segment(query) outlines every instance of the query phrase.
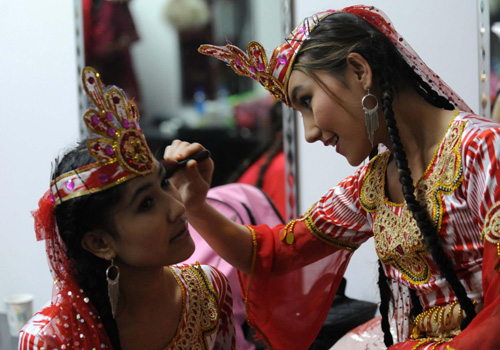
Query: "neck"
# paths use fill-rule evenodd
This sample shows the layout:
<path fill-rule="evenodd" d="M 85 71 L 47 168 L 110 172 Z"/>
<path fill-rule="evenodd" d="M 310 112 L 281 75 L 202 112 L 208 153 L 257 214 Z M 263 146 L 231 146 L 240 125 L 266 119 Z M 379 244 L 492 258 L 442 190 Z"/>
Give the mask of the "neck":
<path fill-rule="evenodd" d="M 176 282 L 169 269 L 163 267 L 152 269 L 130 269 L 120 267 L 120 296 L 118 309 L 118 313 L 138 316 L 142 314 L 148 314 L 150 310 L 158 308 L 158 300 L 166 300 L 174 295 L 176 286 Z"/>
<path fill-rule="evenodd" d="M 436 148 L 443 136 L 456 112 L 438 108 L 428 103 L 419 95 L 414 90 L 408 90 L 400 93 L 394 101 L 393 106 L 394 114 L 402 143 L 409 160 L 411 159 L 420 158 L 426 167 L 430 161 Z M 390 149 L 393 147 L 387 137 L 386 146 Z"/>
<path fill-rule="evenodd" d="M 157 349 L 164 348 L 174 337 L 177 331 L 179 323 L 183 314 L 183 297 L 182 290 L 172 272 L 168 267 L 162 268 L 133 269 L 120 267 L 120 295 L 118 313 L 115 319 L 120 333 L 120 339 L 123 349 Z"/>

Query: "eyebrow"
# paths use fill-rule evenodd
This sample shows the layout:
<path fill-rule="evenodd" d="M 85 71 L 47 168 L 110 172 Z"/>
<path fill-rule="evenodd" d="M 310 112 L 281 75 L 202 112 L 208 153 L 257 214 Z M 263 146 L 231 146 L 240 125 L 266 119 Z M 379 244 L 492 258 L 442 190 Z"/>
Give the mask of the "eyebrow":
<path fill-rule="evenodd" d="M 297 96 L 303 88 L 304 87 L 300 85 L 295 87 L 294 87 L 291 94 L 291 100 L 292 104 L 297 103 Z"/>
<path fill-rule="evenodd" d="M 151 187 L 153 186 L 153 180 L 145 184 L 137 189 L 136 190 L 133 195 L 130 201 L 130 204 L 133 204 L 135 201 L 140 195 L 142 193 L 147 190 Z M 160 177 L 164 171 L 165 171 L 163 166 L 158 166 L 158 177 Z"/>

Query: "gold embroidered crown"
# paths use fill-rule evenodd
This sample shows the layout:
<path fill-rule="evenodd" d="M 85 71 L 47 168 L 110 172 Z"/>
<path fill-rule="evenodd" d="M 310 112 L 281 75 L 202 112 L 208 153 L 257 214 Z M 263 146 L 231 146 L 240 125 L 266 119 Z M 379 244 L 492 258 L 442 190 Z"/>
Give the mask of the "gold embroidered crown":
<path fill-rule="evenodd" d="M 287 87 L 289 78 L 295 57 L 303 42 L 308 39 L 310 34 L 319 23 L 321 19 L 335 11 L 333 10 L 328 10 L 307 18 L 291 33 L 284 43 L 275 49 L 272 54 L 270 61 L 268 61 L 264 48 L 258 42 L 254 41 L 250 42 L 247 47 L 247 54 L 237 47 L 231 44 L 223 46 L 218 46 L 207 44 L 201 45 L 198 51 L 203 54 L 215 57 L 225 62 L 238 74 L 243 76 L 247 76 L 257 81 L 275 96 L 279 100 L 289 106 L 291 105 L 287 92 Z"/>
<path fill-rule="evenodd" d="M 128 99 L 122 90 L 113 86 L 103 88 L 99 73 L 91 67 L 86 67 L 82 73 L 82 81 L 83 87 L 93 106 L 86 112 L 83 118 L 86 126 L 88 152 L 98 161 L 61 175 L 51 182 L 51 191 L 55 205 L 69 199 L 107 189 L 139 175 L 145 175 L 151 173 L 154 165 L 154 158 L 148 146 L 138 123 L 140 116 L 136 105 Z"/>

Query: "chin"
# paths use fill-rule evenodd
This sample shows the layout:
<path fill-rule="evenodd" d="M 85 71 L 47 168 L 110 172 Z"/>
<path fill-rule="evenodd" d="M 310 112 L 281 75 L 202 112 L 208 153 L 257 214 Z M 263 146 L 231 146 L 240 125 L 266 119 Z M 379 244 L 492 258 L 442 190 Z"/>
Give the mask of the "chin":
<path fill-rule="evenodd" d="M 190 258 L 193 254 L 195 250 L 195 244 L 190 234 L 188 238 L 186 236 L 184 244 L 180 248 L 176 249 L 175 258 L 172 254 L 172 257 L 175 261 L 169 264 L 170 265 L 184 262 Z"/>
<path fill-rule="evenodd" d="M 195 249 L 195 244 L 190 234 L 189 236 L 185 246 L 183 250 L 185 252 L 185 256 L 182 261 L 186 260 L 194 253 Z"/>
<path fill-rule="evenodd" d="M 346 157 L 346 158 L 348 162 L 351 166 L 356 167 L 360 166 L 363 162 L 363 161 L 367 159 L 367 157 L 360 159 L 355 159 L 348 157 Z"/>
<path fill-rule="evenodd" d="M 357 167 L 364 163 L 363 162 L 367 161 L 370 155 L 371 151 L 371 149 L 367 150 L 368 151 L 363 150 L 362 152 L 356 152 L 356 154 L 354 154 L 346 155 L 345 157 L 350 165 L 354 167 Z"/>

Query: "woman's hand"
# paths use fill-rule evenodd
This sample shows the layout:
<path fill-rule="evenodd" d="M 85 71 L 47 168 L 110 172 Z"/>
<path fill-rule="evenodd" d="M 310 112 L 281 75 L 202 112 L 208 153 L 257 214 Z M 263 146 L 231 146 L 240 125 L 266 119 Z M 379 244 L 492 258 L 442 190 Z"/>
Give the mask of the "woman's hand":
<path fill-rule="evenodd" d="M 205 202 L 206 195 L 210 187 L 214 166 L 213 162 L 210 157 L 200 161 L 193 160 L 189 160 L 185 167 L 180 167 L 174 172 L 170 178 L 171 183 L 178 188 L 188 212 L 195 209 Z M 205 149 L 201 144 L 185 142 L 178 140 L 174 140 L 171 145 L 166 147 L 164 154 L 164 162 L 167 168 L 169 163 L 174 164 L 187 158 L 200 151 Z"/>
<path fill-rule="evenodd" d="M 187 219 L 191 225 L 222 258 L 237 268 L 249 274 L 251 270 L 253 242 L 252 237 L 248 228 L 233 221 L 219 212 L 205 200 L 210 186 L 214 165 L 212 159 L 199 157 L 199 161 L 189 160 L 184 168 L 177 163 L 196 154 L 202 156 L 199 152 L 205 149 L 199 143 L 189 143 L 176 140 L 164 150 L 164 163 L 168 173 L 170 169 L 175 169 L 170 178 L 172 184 L 177 187 L 186 208 Z"/>

